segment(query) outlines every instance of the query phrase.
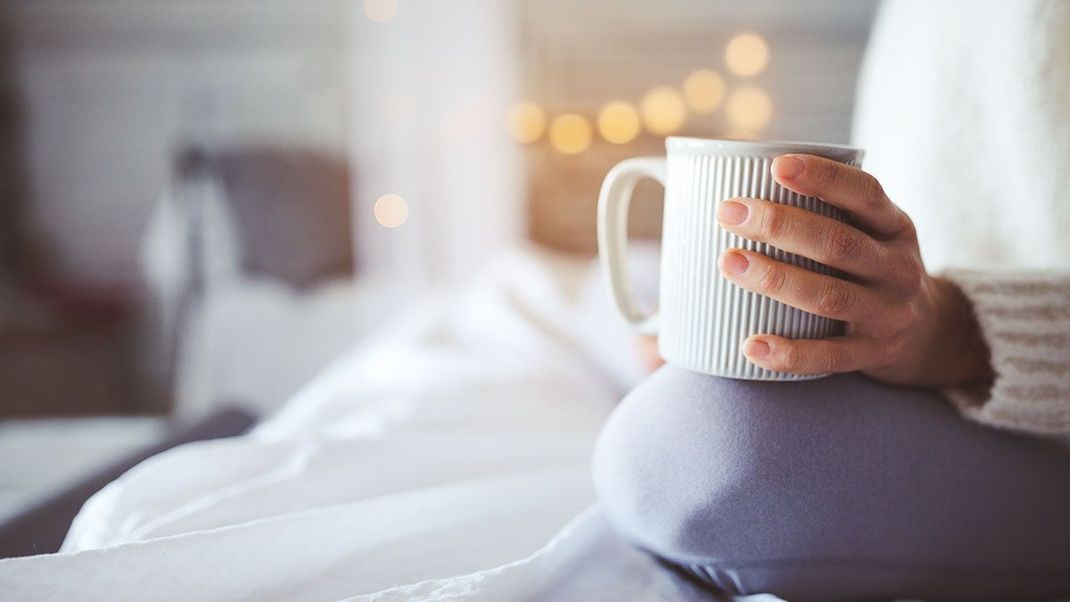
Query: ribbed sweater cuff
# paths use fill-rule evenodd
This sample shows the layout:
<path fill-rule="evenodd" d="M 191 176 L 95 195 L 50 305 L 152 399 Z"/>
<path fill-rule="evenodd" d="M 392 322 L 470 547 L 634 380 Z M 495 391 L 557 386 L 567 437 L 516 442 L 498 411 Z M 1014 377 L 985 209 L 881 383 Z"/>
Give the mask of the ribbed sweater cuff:
<path fill-rule="evenodd" d="M 1036 433 L 1070 433 L 1070 274 L 1053 272 L 985 272 L 962 270 L 951 270 L 942 275 L 959 286 L 971 302 L 984 339 L 989 347 L 995 380 L 988 391 L 952 388 L 942 391 L 965 416 L 992 426 Z"/>

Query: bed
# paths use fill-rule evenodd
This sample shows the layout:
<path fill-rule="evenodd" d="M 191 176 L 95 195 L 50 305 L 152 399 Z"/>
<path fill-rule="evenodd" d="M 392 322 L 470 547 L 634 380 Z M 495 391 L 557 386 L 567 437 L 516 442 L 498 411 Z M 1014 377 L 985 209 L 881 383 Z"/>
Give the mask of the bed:
<path fill-rule="evenodd" d="M 185 445 L 144 461 L 90 499 L 75 520 L 59 554 L 0 561 L 0 584 L 11 599 L 90 599 L 515 600 L 705 600 L 709 595 L 616 537 L 599 514 L 588 478 L 589 456 L 599 428 L 621 395 L 644 375 L 633 352 L 631 334 L 607 311 L 600 281 L 587 260 L 573 259 L 528 246 L 505 252 L 468 285 L 414 303 L 313 380 L 274 417 L 244 437 Z"/>

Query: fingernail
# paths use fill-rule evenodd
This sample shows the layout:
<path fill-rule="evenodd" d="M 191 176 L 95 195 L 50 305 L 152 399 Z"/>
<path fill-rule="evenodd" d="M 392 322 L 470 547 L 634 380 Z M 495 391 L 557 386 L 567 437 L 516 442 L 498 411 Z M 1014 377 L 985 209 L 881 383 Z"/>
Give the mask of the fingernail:
<path fill-rule="evenodd" d="M 745 273 L 749 266 L 749 261 L 745 256 L 737 252 L 730 251 L 725 253 L 722 259 L 722 269 L 727 272 L 734 275 L 741 275 Z"/>
<path fill-rule="evenodd" d="M 724 224 L 733 226 L 741 224 L 746 220 L 749 213 L 749 209 L 745 204 L 734 201 L 724 201 L 718 206 L 716 214 L 718 221 Z"/>
<path fill-rule="evenodd" d="M 769 344 L 761 340 L 750 340 L 746 342 L 744 349 L 744 355 L 748 357 L 761 358 L 766 356 L 770 353 L 770 348 Z"/>
<path fill-rule="evenodd" d="M 804 170 L 804 163 L 798 158 L 791 156 L 781 156 L 774 159 L 772 166 L 772 171 L 774 176 L 779 178 L 790 179 L 798 177 Z"/>

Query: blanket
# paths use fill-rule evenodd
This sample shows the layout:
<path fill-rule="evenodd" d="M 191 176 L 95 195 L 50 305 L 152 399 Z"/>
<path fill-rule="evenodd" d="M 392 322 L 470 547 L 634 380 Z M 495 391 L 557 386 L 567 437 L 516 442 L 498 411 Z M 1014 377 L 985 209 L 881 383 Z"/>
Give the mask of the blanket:
<path fill-rule="evenodd" d="M 206 600 L 224 599 L 493 600 L 700 600 L 710 596 L 618 538 L 607 525 L 594 502 L 587 466 L 598 430 L 624 391 L 644 375 L 632 351 L 630 331 L 615 321 L 588 263 L 527 247 L 503 255 L 470 285 L 418 301 L 317 377 L 274 418 L 241 438 L 187 445 L 155 457 L 132 469 L 89 501 L 74 522 L 61 553 L 0 562 L 1 589 L 13 599 Z"/>

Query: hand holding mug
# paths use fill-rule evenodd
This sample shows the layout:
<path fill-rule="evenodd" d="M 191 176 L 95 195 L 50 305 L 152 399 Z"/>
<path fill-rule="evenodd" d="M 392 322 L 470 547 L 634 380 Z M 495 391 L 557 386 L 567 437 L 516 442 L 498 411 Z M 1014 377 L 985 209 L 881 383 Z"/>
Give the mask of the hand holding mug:
<path fill-rule="evenodd" d="M 792 306 L 737 285 L 718 273 L 717 259 L 725 250 L 740 247 L 816 273 L 832 274 L 835 270 L 811 259 L 777 249 L 773 245 L 748 240 L 722 227 L 715 218 L 716 209 L 724 200 L 742 197 L 763 199 L 835 219 L 848 219 L 843 211 L 815 197 L 799 194 L 775 182 L 770 173 L 772 161 L 783 154 L 814 155 L 856 166 L 861 164 L 863 152 L 857 148 L 825 144 L 702 139 L 671 137 L 666 140 L 666 157 L 638 157 L 618 163 L 606 176 L 599 199 L 598 226 L 600 256 L 611 297 L 618 312 L 642 334 L 657 335 L 657 353 L 669 363 L 694 371 L 728 378 L 787 381 L 814 378 L 821 374 L 802 374 L 768 369 L 747 360 L 742 351 L 744 340 L 753 335 L 772 334 L 789 339 L 820 339 L 842 334 L 845 323 Z M 628 208 L 635 184 L 646 177 L 663 183 L 665 191 L 658 311 L 651 315 L 642 308 L 633 294 L 626 261 Z"/>
<path fill-rule="evenodd" d="M 778 184 L 801 195 L 816 197 L 848 213 L 848 223 L 792 206 L 755 198 L 732 198 L 719 203 L 716 216 L 721 227 L 745 239 L 761 242 L 834 268 L 840 274 L 821 274 L 747 249 L 733 248 L 722 253 L 717 264 L 721 273 L 738 286 L 814 314 L 846 322 L 845 335 L 820 339 L 791 339 L 764 333 L 747 337 L 742 351 L 752 363 L 770 370 L 804 375 L 857 371 L 888 383 L 931 386 L 986 382 L 990 378 L 987 351 L 967 300 L 952 282 L 928 275 L 922 262 L 915 228 L 909 217 L 889 200 L 878 181 L 862 169 L 820 157 L 802 154 L 777 156 L 771 167 L 772 176 Z"/>

